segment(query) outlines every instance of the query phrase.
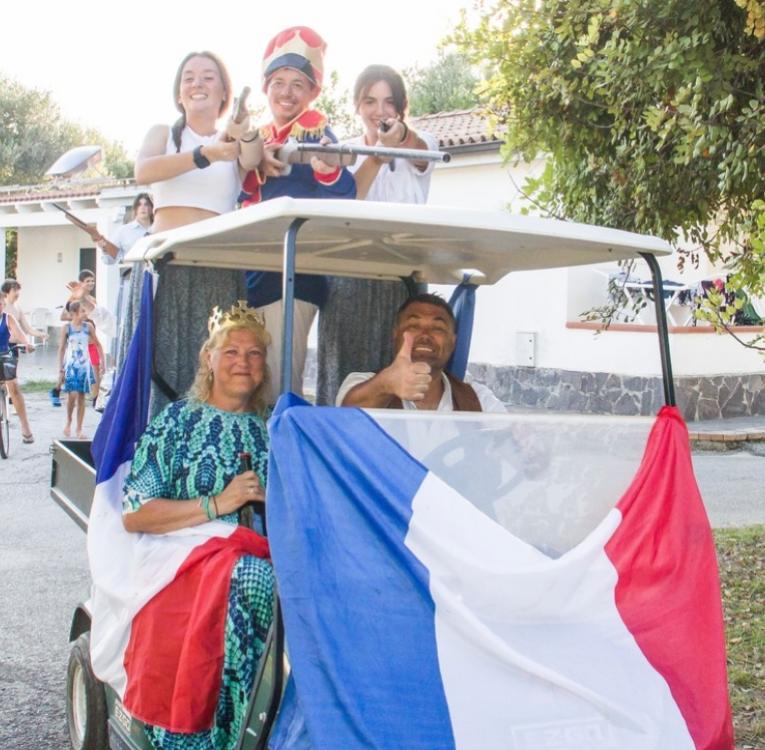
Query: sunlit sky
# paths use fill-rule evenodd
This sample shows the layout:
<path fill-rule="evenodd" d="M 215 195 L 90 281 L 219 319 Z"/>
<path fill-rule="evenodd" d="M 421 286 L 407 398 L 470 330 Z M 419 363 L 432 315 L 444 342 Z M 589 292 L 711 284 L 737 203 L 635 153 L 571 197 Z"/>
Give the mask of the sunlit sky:
<path fill-rule="evenodd" d="M 138 2 L 21 0 L 4 6 L 0 52 L 0 72 L 26 86 L 50 91 L 65 117 L 100 130 L 105 136 L 123 142 L 132 158 L 151 124 L 172 122 L 178 116 L 173 106 L 172 83 L 178 63 L 191 50 L 208 49 L 219 54 L 229 69 L 235 90 L 252 85 L 251 105 L 266 104 L 260 90 L 261 59 L 268 40 L 282 29 L 292 25 L 309 25 L 321 34 L 328 45 L 324 71 L 338 70 L 343 88 L 350 88 L 358 72 L 370 63 L 385 63 L 400 69 L 429 63 L 437 57 L 438 44 L 458 23 L 460 7 L 472 7 L 472 0 L 385 0 L 381 2 L 351 2 L 291 0 L 287 2 L 265 3 L 235 1 L 206 3 L 168 1 Z"/>

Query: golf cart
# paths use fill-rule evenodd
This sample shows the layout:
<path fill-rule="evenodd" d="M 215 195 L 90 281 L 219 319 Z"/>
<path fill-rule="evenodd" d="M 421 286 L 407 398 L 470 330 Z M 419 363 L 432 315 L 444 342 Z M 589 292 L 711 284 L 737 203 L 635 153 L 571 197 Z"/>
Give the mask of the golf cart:
<path fill-rule="evenodd" d="M 458 284 L 468 273 L 474 285 L 495 284 L 509 272 L 574 266 L 643 257 L 653 277 L 665 404 L 675 405 L 661 277 L 656 257 L 672 253 L 668 244 L 658 239 L 605 228 L 491 212 L 436 207 L 345 201 L 316 201 L 282 198 L 144 239 L 131 250 L 125 261 L 146 263 L 148 268 L 161 263 L 236 269 L 253 268 L 283 272 L 284 334 L 281 380 L 283 393 L 291 381 L 292 308 L 295 272 L 383 279 L 411 278 L 423 283 Z M 129 715 L 113 688 L 98 681 L 90 669 L 89 648 L 90 615 L 87 601 L 76 608 L 70 630 L 72 646 L 67 683 L 67 718 L 73 747 L 77 750 L 114 749 L 144 750 L 150 748 L 141 723 Z M 238 750 L 264 750 L 273 731 L 288 674 L 284 622 L 278 603 L 237 746 Z M 50 495 L 83 530 L 87 530 L 95 483 L 95 470 L 88 442 L 60 440 L 54 443 Z M 586 417 L 598 441 L 593 451 L 613 452 L 613 422 L 621 435 L 633 430 L 630 456 L 616 461 L 610 484 L 601 486 L 599 503 L 592 501 L 590 527 L 604 514 L 604 497 L 612 504 L 629 479 L 622 474 L 636 469 L 651 421 Z M 449 456 L 458 447 L 461 451 L 473 438 L 471 417 L 464 417 L 464 434 L 448 436 L 421 450 L 421 459 L 457 486 L 467 467 Z M 536 547 L 561 556 L 586 534 L 586 528 L 541 532 L 539 514 L 518 514 L 514 508 L 509 524 L 526 524 L 526 531 L 515 525 L 514 531 L 532 540 Z M 376 415 L 382 427 L 404 441 L 409 415 L 404 413 Z M 565 431 L 555 424 L 557 417 L 545 416 L 540 437 L 542 443 Z M 582 443 L 581 436 L 573 438 L 568 447 Z M 566 469 L 556 464 L 556 475 L 566 474 Z M 544 472 L 536 472 L 534 482 L 541 483 Z M 528 426 L 528 414 L 517 417 Z M 488 437 L 496 450 L 496 434 Z M 532 463 L 526 450 L 524 463 Z M 566 453 L 559 445 L 555 452 Z"/>

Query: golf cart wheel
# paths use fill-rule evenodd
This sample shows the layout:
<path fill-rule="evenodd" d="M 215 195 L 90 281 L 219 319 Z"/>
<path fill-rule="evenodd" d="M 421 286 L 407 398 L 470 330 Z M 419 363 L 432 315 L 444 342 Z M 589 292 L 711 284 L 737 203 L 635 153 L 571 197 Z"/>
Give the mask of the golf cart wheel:
<path fill-rule="evenodd" d="M 72 643 L 67 673 L 66 716 L 71 745 L 74 750 L 108 750 L 107 714 L 105 694 L 103 685 L 94 675 L 91 667 L 90 658 L 89 632 L 84 632 Z"/>

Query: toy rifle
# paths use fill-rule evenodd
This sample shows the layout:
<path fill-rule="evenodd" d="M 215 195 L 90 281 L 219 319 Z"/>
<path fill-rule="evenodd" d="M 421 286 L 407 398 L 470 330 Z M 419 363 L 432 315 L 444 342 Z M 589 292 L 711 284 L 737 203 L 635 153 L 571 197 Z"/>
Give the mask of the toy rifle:
<path fill-rule="evenodd" d="M 275 158 L 287 165 L 283 175 L 289 174 L 292 164 L 308 164 L 313 156 L 318 156 L 329 165 L 346 166 L 355 164 L 358 156 L 375 156 L 385 158 L 393 158 L 406 159 L 414 161 L 434 161 L 448 163 L 451 159 L 451 155 L 445 152 L 416 149 L 409 149 L 371 146 L 343 143 L 332 143 L 325 145 L 317 143 L 301 143 L 290 137 L 274 154 Z"/>
<path fill-rule="evenodd" d="M 66 219 L 71 223 L 87 233 L 95 242 L 100 236 L 100 234 L 96 228 L 92 225 L 90 225 L 81 220 L 58 203 L 53 202 L 52 205 L 64 214 Z"/>
<path fill-rule="evenodd" d="M 233 103 L 231 121 L 236 124 L 242 123 L 249 114 L 247 107 L 247 99 L 251 91 L 250 86 L 244 86 L 239 96 L 234 99 Z M 223 140 L 231 142 L 229 141 L 235 140 L 226 134 Z"/>
<path fill-rule="evenodd" d="M 251 92 L 251 88 L 248 86 L 244 86 L 238 98 L 234 99 L 233 108 L 233 121 L 236 123 L 241 123 L 248 114 L 247 106 L 247 99 Z"/>
<path fill-rule="evenodd" d="M 387 133 L 392 126 L 388 122 L 383 120 L 384 121 L 380 121 L 378 128 L 381 133 Z M 391 159 L 388 164 L 390 172 L 395 172 L 395 159 Z"/>

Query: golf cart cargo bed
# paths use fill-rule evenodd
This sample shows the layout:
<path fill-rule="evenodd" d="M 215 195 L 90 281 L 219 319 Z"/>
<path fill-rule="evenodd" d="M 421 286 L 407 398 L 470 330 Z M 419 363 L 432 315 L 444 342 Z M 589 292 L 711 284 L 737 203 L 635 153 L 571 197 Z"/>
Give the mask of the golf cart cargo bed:
<path fill-rule="evenodd" d="M 52 451 L 51 484 L 51 496 L 59 505 L 83 530 L 87 530 L 88 518 L 94 495 L 96 473 L 91 452 L 91 441 L 79 440 L 58 440 L 53 442 Z"/>

